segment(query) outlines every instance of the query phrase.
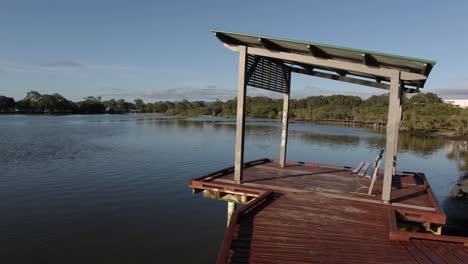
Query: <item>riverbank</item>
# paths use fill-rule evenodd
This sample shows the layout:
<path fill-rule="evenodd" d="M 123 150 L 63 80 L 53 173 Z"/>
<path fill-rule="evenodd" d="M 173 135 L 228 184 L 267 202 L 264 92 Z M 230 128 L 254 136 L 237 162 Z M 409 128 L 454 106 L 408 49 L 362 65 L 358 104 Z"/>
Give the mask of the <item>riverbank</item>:
<path fill-rule="evenodd" d="M 97 115 L 101 114 L 112 115 L 144 115 L 165 116 L 177 118 L 237 118 L 234 116 L 226 116 L 200 115 L 172 115 L 164 113 L 122 113 L 31 113 L 17 112 L 9 113 L 1 112 L 0 115 L 33 115 L 31 116 L 39 115 L 56 116 L 79 115 Z M 354 127 L 377 128 L 385 129 L 387 124 L 379 122 L 370 122 L 350 120 L 331 119 L 311 120 L 292 118 L 291 117 L 290 122 L 311 123 L 324 124 L 336 126 L 349 126 Z M 402 126 L 399 132 L 409 134 L 413 136 L 424 137 L 440 137 L 451 140 L 457 140 L 468 141 L 468 135 L 462 135 L 458 134 L 454 131 L 448 130 L 439 130 L 435 129 L 427 130 L 422 129 L 420 130 L 411 130 Z M 280 120 L 277 118 L 262 118 L 248 117 L 254 119 L 274 121 Z"/>

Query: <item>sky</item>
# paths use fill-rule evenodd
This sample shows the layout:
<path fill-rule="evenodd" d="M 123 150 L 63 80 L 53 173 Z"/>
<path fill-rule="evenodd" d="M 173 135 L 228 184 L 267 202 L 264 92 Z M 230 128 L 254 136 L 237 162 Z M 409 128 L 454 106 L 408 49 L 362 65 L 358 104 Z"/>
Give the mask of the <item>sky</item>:
<path fill-rule="evenodd" d="M 423 90 L 436 93 L 445 98 L 468 98 L 468 1 L 410 1 L 406 0 L 378 1 L 271 1 L 204 1 L 82 0 L 78 1 L 54 0 L 0 0 L 0 95 L 12 96 L 16 100 L 22 99 L 28 91 L 34 90 L 44 94 L 58 93 L 76 102 L 87 96 L 101 96 L 105 99 L 122 98 L 130 101 L 139 97 L 145 101 L 170 100 L 224 100 L 236 97 L 238 54 L 223 47 L 210 30 L 214 29 L 287 38 L 389 53 L 438 61 Z M 365 97 L 383 92 L 380 90 L 307 76 L 293 75 L 291 97 L 303 97 L 313 95 L 347 94 Z M 258 89 L 249 89 L 248 95 L 278 96 Z"/>

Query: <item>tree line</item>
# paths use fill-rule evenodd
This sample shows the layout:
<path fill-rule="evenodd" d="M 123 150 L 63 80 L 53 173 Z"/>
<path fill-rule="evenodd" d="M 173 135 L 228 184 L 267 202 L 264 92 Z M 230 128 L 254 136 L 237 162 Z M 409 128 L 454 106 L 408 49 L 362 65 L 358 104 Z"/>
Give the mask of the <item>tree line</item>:
<path fill-rule="evenodd" d="M 214 102 L 194 101 L 185 100 L 176 102 L 164 101 L 150 102 L 146 103 L 139 98 L 130 103 L 123 99 L 112 99 L 103 101 L 101 97 L 89 96 L 78 102 L 73 102 L 56 93 L 50 95 L 46 94 L 41 94 L 35 91 L 31 91 L 26 94 L 25 98 L 16 102 L 12 97 L 0 96 L 0 113 L 53 114 L 97 114 L 108 113 L 112 114 L 139 113 L 156 113 L 170 115 L 195 116 L 207 115 L 212 116 L 231 117 L 236 115 L 237 99 L 233 99 L 225 101 L 218 100 Z M 388 106 L 388 95 L 380 95 L 372 96 L 365 100 L 357 96 L 337 95 L 329 96 L 314 96 L 298 99 L 290 99 L 290 118 L 295 120 L 318 121 L 330 120 L 334 121 L 357 122 L 379 125 L 383 125 L 387 122 Z M 421 93 L 404 99 L 402 129 L 414 131 L 452 130 L 461 135 L 468 135 L 468 108 L 463 109 L 443 102 L 441 98 L 432 93 Z M 281 118 L 283 100 L 264 97 L 246 97 L 246 112 L 248 117 L 259 118 Z"/>

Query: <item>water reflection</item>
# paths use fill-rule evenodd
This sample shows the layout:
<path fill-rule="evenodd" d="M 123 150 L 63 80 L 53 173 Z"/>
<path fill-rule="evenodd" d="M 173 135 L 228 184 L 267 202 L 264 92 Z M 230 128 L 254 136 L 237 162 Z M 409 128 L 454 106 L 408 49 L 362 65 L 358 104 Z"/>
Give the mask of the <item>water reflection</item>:
<path fill-rule="evenodd" d="M 12 116 L 0 115 L 0 210 L 7 212 L 0 217 L 0 254 L 9 252 L 9 257 L 17 262 L 29 263 L 37 259 L 60 258 L 76 254 L 72 249 L 79 248 L 101 262 L 118 263 L 127 256 L 143 256 L 139 262 L 194 262 L 207 263 L 215 258 L 225 229 L 225 205 L 210 200 L 193 198 L 187 188 L 188 180 L 231 165 L 234 159 L 235 121 L 231 118 L 175 118 L 150 115 L 36 116 Z M 347 165 L 355 165 L 360 161 L 373 159 L 379 149 L 385 146 L 385 130 L 330 126 L 321 124 L 291 123 L 287 159 Z M 399 166 L 406 169 L 426 172 L 433 188 L 451 220 L 448 230 L 454 226 L 463 226 L 467 203 L 445 198 L 460 176 L 468 171 L 468 155 L 466 143 L 444 139 L 417 137 L 401 133 Z M 278 121 L 264 120 L 260 122 L 249 120 L 246 129 L 246 160 L 279 156 L 281 125 Z M 186 236 L 196 228 L 203 236 Z M 178 254 L 182 246 L 187 254 Z M 77 259 L 75 263 L 87 262 Z"/>
<path fill-rule="evenodd" d="M 347 146 L 355 146 L 360 145 L 361 141 L 365 141 L 367 139 L 363 139 L 358 136 L 354 136 L 325 134 L 316 133 L 312 132 L 296 131 L 291 131 L 290 134 L 291 137 L 298 136 L 303 140 L 310 143 L 321 145 L 344 147 Z"/>
<path fill-rule="evenodd" d="M 299 139 L 303 142 L 318 145 L 341 147 L 346 147 L 361 146 L 376 150 L 386 147 L 385 130 L 380 128 L 375 129 L 344 126 L 339 127 L 317 124 L 291 123 L 289 131 L 289 137 Z M 416 136 L 406 133 L 400 133 L 398 145 L 398 149 L 399 153 L 409 153 L 423 157 L 429 157 L 439 150 L 446 149 L 447 153 L 447 158 L 455 162 L 460 172 L 468 172 L 468 141 L 462 141 L 448 140 L 442 137 Z M 182 129 L 193 128 L 202 129 L 208 125 L 213 128 L 218 132 L 226 132 L 234 134 L 236 128 L 234 119 L 230 118 L 205 118 L 154 118 L 137 120 L 144 125 L 168 126 Z M 278 121 L 264 120 L 260 122 L 251 120 L 246 123 L 246 136 L 251 137 L 272 136 L 279 135 L 281 125 Z"/>
<path fill-rule="evenodd" d="M 447 158 L 451 160 L 455 161 L 459 170 L 464 172 L 468 172 L 468 142 L 466 141 L 452 141 L 448 148 Z"/>

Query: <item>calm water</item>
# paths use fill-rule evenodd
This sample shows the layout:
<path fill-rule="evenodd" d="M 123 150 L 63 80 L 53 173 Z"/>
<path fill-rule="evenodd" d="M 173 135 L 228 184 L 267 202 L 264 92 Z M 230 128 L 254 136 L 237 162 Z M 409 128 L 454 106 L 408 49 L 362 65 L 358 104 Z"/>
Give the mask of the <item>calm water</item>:
<path fill-rule="evenodd" d="M 213 263 L 225 229 L 226 203 L 192 195 L 187 185 L 190 179 L 233 164 L 235 126 L 231 119 L 180 119 L 147 115 L 47 116 L 22 116 L 0 115 L 0 263 L 175 263 L 180 262 Z M 293 123 L 290 127 L 288 159 L 354 166 L 362 160 L 373 160 L 378 150 L 385 145 L 383 131 L 313 124 Z M 459 177 L 468 171 L 468 151 L 466 142 L 414 137 L 402 134 L 400 144 L 399 169 L 425 172 L 439 200 L 455 217 L 447 230 L 468 231 L 462 222 L 468 220 L 467 215 L 460 215 L 459 205 L 446 200 L 448 193 Z M 279 156 L 280 127 L 278 122 L 249 121 L 246 133 L 246 160 Z"/>

